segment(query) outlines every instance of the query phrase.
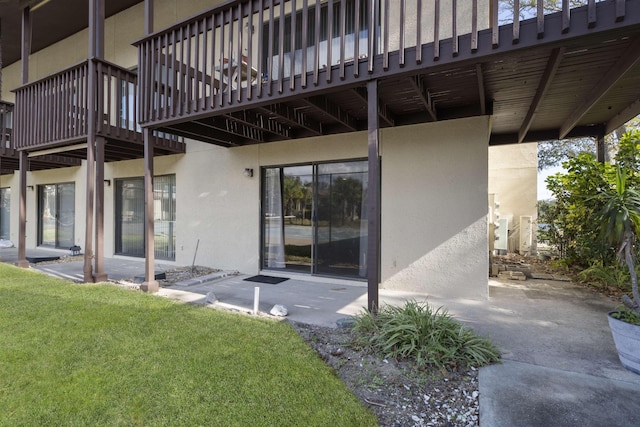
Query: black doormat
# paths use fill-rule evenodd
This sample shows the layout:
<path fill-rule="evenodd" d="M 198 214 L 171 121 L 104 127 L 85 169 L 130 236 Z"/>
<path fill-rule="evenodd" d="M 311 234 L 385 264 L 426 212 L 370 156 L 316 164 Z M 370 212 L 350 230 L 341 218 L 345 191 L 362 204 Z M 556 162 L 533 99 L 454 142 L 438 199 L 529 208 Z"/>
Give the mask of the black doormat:
<path fill-rule="evenodd" d="M 255 275 L 257 276 L 248 277 L 243 280 L 247 281 L 270 284 L 277 284 L 290 279 L 287 278 L 277 277 L 261 275 Z"/>

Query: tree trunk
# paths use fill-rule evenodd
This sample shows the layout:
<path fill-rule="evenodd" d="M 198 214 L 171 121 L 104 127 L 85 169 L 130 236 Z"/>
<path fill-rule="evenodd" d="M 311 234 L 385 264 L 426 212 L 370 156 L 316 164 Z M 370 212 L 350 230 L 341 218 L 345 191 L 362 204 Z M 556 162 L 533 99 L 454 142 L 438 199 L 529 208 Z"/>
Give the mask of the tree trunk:
<path fill-rule="evenodd" d="M 631 235 L 627 235 L 625 238 L 625 257 L 626 263 L 629 269 L 632 285 L 632 292 L 636 305 L 640 305 L 640 297 L 638 291 L 638 284 L 637 277 L 635 269 L 631 252 L 632 243 L 631 240 Z"/>

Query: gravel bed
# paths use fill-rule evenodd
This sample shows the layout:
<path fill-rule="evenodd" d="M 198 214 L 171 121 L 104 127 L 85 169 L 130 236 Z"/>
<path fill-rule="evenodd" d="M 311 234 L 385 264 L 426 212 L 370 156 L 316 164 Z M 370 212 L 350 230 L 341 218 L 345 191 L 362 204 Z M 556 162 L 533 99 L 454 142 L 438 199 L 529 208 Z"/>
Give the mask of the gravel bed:
<path fill-rule="evenodd" d="M 473 367 L 460 367 L 452 372 L 433 369 L 420 369 L 408 363 L 391 360 L 383 360 L 363 350 L 359 350 L 350 345 L 351 338 L 349 329 L 330 328 L 291 322 L 301 336 L 336 373 L 347 386 L 377 417 L 380 425 L 385 427 L 424 426 L 479 426 L 479 411 L 478 370 Z"/>

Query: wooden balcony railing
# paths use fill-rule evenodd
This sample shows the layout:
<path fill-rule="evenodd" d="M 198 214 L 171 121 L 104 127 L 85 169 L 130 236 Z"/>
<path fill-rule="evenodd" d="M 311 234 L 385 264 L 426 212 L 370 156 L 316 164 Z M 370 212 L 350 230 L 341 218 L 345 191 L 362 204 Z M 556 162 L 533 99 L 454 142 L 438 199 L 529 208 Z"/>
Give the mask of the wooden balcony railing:
<path fill-rule="evenodd" d="M 83 62 L 40 80 L 23 86 L 15 90 L 16 96 L 16 148 L 21 149 L 65 144 L 87 138 L 88 85 L 89 61 Z M 135 122 L 137 101 L 136 74 L 106 61 L 94 59 L 97 76 L 95 89 L 96 93 L 96 135 L 127 141 L 141 140 L 140 131 Z"/>
<path fill-rule="evenodd" d="M 14 106 L 13 104 L 0 101 L 0 155 L 4 156 L 7 155 L 14 155 L 15 151 L 12 144 L 13 124 L 13 112 Z"/>
<path fill-rule="evenodd" d="M 479 34 L 483 33 L 489 49 L 504 45 L 516 45 L 520 39 L 520 21 L 534 17 L 537 21 L 537 39 L 545 38 L 545 14 L 549 13 L 548 1 L 537 0 L 537 6 L 522 10 L 518 1 L 485 0 L 238 0 L 227 3 L 138 41 L 141 91 L 140 124 L 154 127 L 207 117 L 218 110 L 231 111 L 269 99 L 312 92 L 332 85 L 349 84 L 413 69 L 450 58 L 467 57 L 479 50 Z M 562 14 L 562 34 L 570 30 L 572 1 L 558 0 L 555 5 Z M 596 23 L 596 0 L 583 0 L 584 7 L 588 9 L 588 26 Z M 625 0 L 611 0 L 616 2 L 616 17 L 624 17 Z M 499 29 L 501 24 L 511 24 L 508 35 Z"/>

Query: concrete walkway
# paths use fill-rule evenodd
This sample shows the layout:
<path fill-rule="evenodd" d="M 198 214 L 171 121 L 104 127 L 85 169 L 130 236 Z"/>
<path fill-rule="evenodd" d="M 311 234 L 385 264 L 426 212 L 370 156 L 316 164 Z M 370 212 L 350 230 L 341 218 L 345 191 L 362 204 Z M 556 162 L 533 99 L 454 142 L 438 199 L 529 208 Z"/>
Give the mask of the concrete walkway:
<path fill-rule="evenodd" d="M 640 426 L 640 376 L 624 369 L 620 364 L 606 319 L 606 313 L 617 305 L 614 301 L 569 283 L 543 280 L 513 281 L 499 281 L 489 280 L 490 298 L 486 301 L 440 298 L 428 295 L 386 290 L 380 290 L 381 303 L 401 304 L 408 299 L 427 300 L 433 305 L 446 307 L 452 315 L 487 336 L 503 351 L 503 363 L 480 369 L 480 425 L 489 427 L 512 426 L 530 427 L 565 426 Z M 218 301 L 215 306 L 247 312 L 252 311 L 255 286 L 260 288 L 260 312 L 269 312 L 273 304 L 284 304 L 289 310 L 290 320 L 334 327 L 337 320 L 357 313 L 366 305 L 367 289 L 365 283 L 298 276 L 276 285 L 245 281 L 246 275 L 239 275 L 191 285 L 185 283 L 161 289 L 160 294 L 173 299 L 201 304 L 213 293 Z M 130 278 L 143 272 L 144 263 L 142 259 L 120 258 L 104 260 L 111 280 Z M 73 280 L 82 280 L 82 261 L 33 267 L 49 274 Z M 13 249 L 0 249 L 0 258 L 11 263 Z M 45 255 L 51 252 L 39 250 Z"/>

